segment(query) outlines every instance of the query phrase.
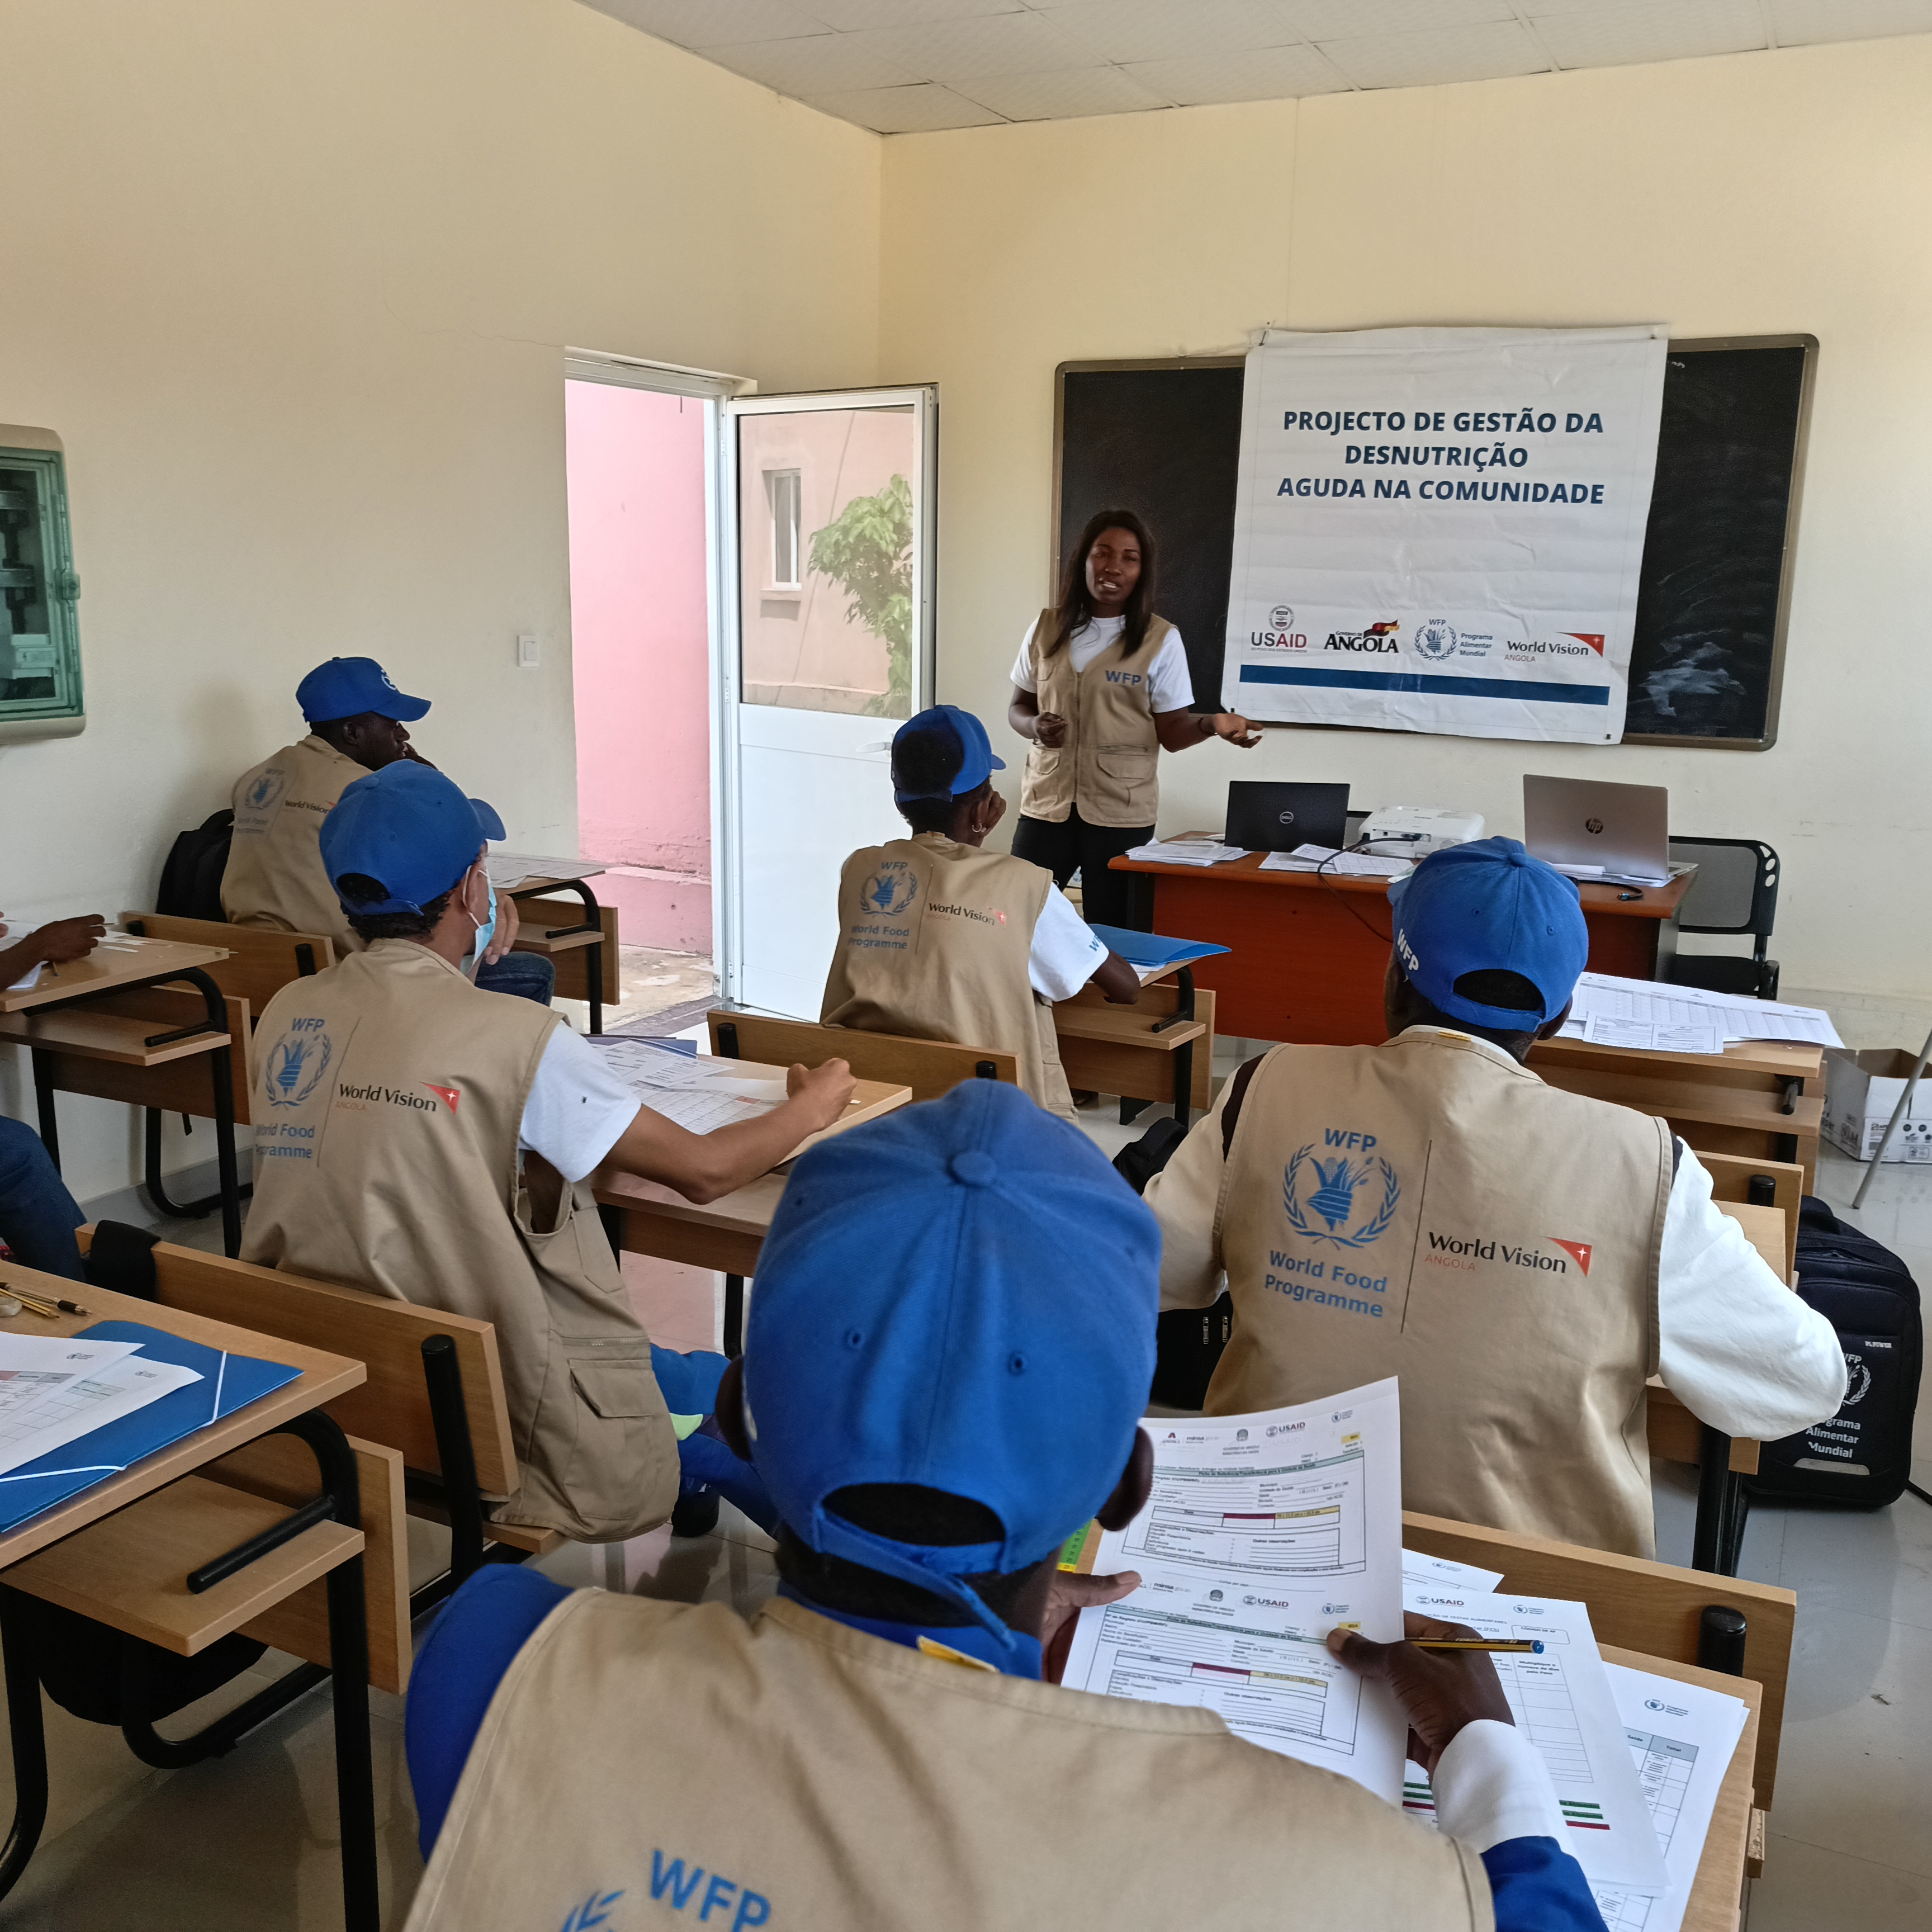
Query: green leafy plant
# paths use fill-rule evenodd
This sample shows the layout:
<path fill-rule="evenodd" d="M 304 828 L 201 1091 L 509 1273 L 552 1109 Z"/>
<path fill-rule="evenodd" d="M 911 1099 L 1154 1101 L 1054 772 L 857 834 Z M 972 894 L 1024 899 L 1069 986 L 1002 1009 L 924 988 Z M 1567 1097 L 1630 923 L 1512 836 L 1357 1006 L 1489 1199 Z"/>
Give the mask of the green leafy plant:
<path fill-rule="evenodd" d="M 889 676 L 886 691 L 868 702 L 861 715 L 900 718 L 910 716 L 912 615 L 912 497 L 908 480 L 897 473 L 875 494 L 854 499 L 832 523 L 813 534 L 809 542 L 808 567 L 836 584 L 848 596 L 847 616 L 887 645 Z"/>

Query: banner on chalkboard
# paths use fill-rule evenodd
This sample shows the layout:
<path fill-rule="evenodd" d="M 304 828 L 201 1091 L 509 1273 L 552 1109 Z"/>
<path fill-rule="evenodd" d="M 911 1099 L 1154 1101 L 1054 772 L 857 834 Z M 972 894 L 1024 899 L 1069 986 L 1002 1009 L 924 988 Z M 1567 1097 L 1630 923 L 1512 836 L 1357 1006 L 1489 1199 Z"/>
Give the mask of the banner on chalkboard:
<path fill-rule="evenodd" d="M 1658 445 L 1666 344 L 1661 327 L 1592 329 L 1403 328 L 1317 334 L 1262 331 L 1248 353 L 1222 703 L 1259 721 L 1340 724 L 1462 735 L 1604 744 L 1622 737 L 1640 568 Z"/>

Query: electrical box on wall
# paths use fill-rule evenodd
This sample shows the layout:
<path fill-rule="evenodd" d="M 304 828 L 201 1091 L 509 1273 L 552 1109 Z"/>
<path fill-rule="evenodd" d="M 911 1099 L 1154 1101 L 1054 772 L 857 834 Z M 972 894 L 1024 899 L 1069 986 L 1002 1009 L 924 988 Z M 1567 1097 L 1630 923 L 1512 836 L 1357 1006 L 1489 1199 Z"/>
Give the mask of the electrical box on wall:
<path fill-rule="evenodd" d="M 86 724 L 76 604 L 80 588 L 74 568 L 62 448 L 58 436 L 45 430 L 0 424 L 0 742 L 77 734 Z"/>

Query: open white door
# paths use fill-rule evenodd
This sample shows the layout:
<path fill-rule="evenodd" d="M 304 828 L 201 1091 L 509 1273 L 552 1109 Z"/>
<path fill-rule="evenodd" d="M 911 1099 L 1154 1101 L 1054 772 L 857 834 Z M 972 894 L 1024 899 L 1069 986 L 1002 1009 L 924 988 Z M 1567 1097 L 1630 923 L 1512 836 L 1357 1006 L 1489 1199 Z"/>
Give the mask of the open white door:
<path fill-rule="evenodd" d="M 722 868 L 720 980 L 727 998 L 772 1012 L 816 1020 L 837 934 L 836 896 L 840 866 L 850 850 L 904 831 L 891 800 L 887 748 L 898 723 L 931 703 L 937 391 L 928 386 L 730 399 L 722 404 L 718 505 L 722 556 L 718 717 Z"/>

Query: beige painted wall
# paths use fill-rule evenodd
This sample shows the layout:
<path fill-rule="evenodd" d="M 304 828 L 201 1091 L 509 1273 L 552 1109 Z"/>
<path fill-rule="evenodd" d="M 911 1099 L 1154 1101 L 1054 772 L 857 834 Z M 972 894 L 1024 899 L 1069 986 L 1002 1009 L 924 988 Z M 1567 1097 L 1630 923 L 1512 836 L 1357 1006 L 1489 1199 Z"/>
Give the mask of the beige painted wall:
<path fill-rule="evenodd" d="M 0 748 L 0 904 L 18 920 L 148 904 L 172 834 L 225 802 L 234 776 L 299 731 L 292 692 L 302 673 L 332 652 L 371 652 L 436 706 L 418 730 L 427 753 L 500 807 L 514 841 L 572 850 L 576 835 L 562 424 L 562 346 L 580 345 L 742 373 L 769 390 L 868 382 L 876 370 L 879 141 L 564 0 L 0 0 L 6 142 L 0 160 L 0 420 L 54 428 L 68 448 L 90 724 L 79 739 Z M 70 1178 L 82 1196 L 130 1180 L 136 1119 L 130 1109 L 64 1102 Z M 0 1107 L 33 1117 L 16 1070 L 0 1064 Z M 515 636 L 543 638 L 543 668 L 514 668 Z"/>
<path fill-rule="evenodd" d="M 1678 830 L 1768 838 L 1786 864 L 1775 950 L 1795 986 L 1923 994 L 1932 946 L 1932 897 L 1917 880 L 1932 718 L 1924 633 L 1932 615 L 1932 40 L 1921 38 L 1446 88 L 898 138 L 885 143 L 883 376 L 941 383 L 940 694 L 1003 720 L 1012 652 L 1047 587 L 1053 368 L 1060 360 L 1238 351 L 1256 324 L 1334 328 L 1409 323 L 1569 324 L 1662 321 L 1684 337 L 1808 331 L 1821 344 L 1778 746 L 1766 754 L 1564 748 L 1412 735 L 1279 730 L 1249 756 L 1214 745 L 1163 760 L 1162 830 L 1218 824 L 1229 776 L 1348 779 L 1359 805 L 1399 800 L 1474 806 L 1497 831 L 1520 834 L 1520 774 L 1528 769 L 1669 785 Z M 1018 740 L 994 729 L 1017 795 Z"/>

